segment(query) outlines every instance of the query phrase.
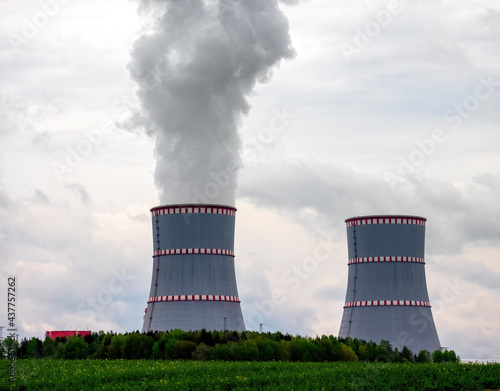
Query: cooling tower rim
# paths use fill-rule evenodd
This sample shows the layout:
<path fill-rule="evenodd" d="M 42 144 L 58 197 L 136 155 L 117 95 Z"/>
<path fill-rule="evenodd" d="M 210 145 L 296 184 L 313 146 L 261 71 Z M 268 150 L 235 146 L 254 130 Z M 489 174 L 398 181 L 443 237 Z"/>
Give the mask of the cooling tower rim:
<path fill-rule="evenodd" d="M 166 204 L 157 206 L 150 209 L 151 212 L 161 209 L 166 208 L 220 208 L 229 209 L 234 211 L 238 210 L 235 207 L 227 205 L 217 204 L 196 204 L 192 203 L 190 204 Z"/>
<path fill-rule="evenodd" d="M 427 221 L 427 218 L 421 216 L 409 215 L 397 215 L 386 214 L 382 215 L 370 215 L 356 216 L 345 219 L 346 224 L 347 222 L 362 219 L 387 218 L 396 219 L 414 219 L 418 220 Z"/>

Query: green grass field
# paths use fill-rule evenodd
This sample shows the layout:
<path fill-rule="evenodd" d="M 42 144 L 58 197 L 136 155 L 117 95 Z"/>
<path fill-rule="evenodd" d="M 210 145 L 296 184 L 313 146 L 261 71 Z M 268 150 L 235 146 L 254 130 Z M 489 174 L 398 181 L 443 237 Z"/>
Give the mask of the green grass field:
<path fill-rule="evenodd" d="M 0 390 L 7 390 L 142 390 L 334 390 L 479 390 L 500 388 L 500 364 L 426 364 L 344 363 L 240 362 L 207 361 L 99 360 L 18 360 L 16 366 L 16 383 L 9 382 L 9 360 L 0 360 L 1 371 Z"/>

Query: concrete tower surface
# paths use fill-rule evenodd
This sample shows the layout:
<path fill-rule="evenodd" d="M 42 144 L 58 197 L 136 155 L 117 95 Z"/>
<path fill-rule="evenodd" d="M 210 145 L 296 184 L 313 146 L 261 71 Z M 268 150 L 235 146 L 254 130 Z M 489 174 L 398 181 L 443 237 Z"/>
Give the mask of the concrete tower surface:
<path fill-rule="evenodd" d="M 354 217 L 346 220 L 348 245 L 348 284 L 343 316 L 338 337 L 350 337 L 378 343 L 382 340 L 386 340 L 399 350 L 406 346 L 415 354 L 424 349 L 430 352 L 440 348 L 440 344 L 432 315 L 426 284 L 424 255 L 425 249 L 425 218 L 413 216 L 374 216 Z"/>
<path fill-rule="evenodd" d="M 151 209 L 152 215 L 154 246 L 152 282 L 142 332 L 155 331 L 168 331 L 174 329 L 181 329 L 185 331 L 205 329 L 210 331 L 215 330 L 229 330 L 244 331 L 245 327 L 241 311 L 236 282 L 234 263 L 234 233 L 236 209 L 230 206 L 214 205 L 183 204 L 161 206 Z"/>

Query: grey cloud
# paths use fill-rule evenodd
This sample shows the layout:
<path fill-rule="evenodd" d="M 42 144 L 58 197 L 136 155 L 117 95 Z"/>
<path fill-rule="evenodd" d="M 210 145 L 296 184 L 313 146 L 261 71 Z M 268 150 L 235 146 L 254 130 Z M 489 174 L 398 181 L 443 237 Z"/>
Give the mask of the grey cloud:
<path fill-rule="evenodd" d="M 1 188 L 0 189 L 0 210 L 2 209 L 7 210 L 11 209 L 13 206 L 9 196 L 5 193 L 3 192 Z"/>
<path fill-rule="evenodd" d="M 302 1 L 306 1 L 304 0 L 280 0 L 281 3 L 288 5 L 296 5 L 300 3 Z"/>
<path fill-rule="evenodd" d="M 496 272 L 490 267 L 484 263 L 482 259 L 469 259 L 454 261 L 452 266 L 452 270 L 450 270 L 450 264 L 441 265 L 437 263 L 433 264 L 433 268 L 451 276 L 454 275 L 458 275 L 465 281 L 475 284 L 476 286 L 490 290 L 500 290 L 500 274 Z"/>
<path fill-rule="evenodd" d="M 463 192 L 447 181 L 410 176 L 395 184 L 391 184 L 378 177 L 354 171 L 346 167 L 322 167 L 317 165 L 311 166 L 303 163 L 272 164 L 265 167 L 246 165 L 238 195 L 258 204 L 286 211 L 292 219 L 306 223 L 300 216 L 300 211 L 306 208 L 311 208 L 318 212 L 315 219 L 307 223 L 312 230 L 318 227 L 329 227 L 341 235 L 344 228 L 344 219 L 352 216 L 376 214 L 401 214 L 418 215 L 428 218 L 427 231 L 427 250 L 435 254 L 446 253 L 452 254 L 462 250 L 467 243 L 498 243 L 500 232 L 496 216 L 500 215 L 500 207 L 497 201 L 500 196 L 498 191 L 485 190 L 475 186 L 469 186 Z"/>
<path fill-rule="evenodd" d="M 4 136 L 9 133 L 11 133 L 21 128 L 24 121 L 23 119 L 25 115 L 25 109 L 21 103 L 10 100 L 6 95 L 2 95 L 0 102 L 0 136 Z"/>
<path fill-rule="evenodd" d="M 500 10 L 499 10 L 492 8 L 487 8 L 480 16 L 480 20 L 481 24 L 486 23 L 488 27 L 494 30 L 496 30 L 500 28 Z"/>
<path fill-rule="evenodd" d="M 320 289 L 317 290 L 314 295 L 315 298 L 321 301 L 326 300 L 330 301 L 333 300 L 340 300 L 344 299 L 346 292 L 346 282 L 341 283 L 343 284 L 339 284 Z"/>
<path fill-rule="evenodd" d="M 86 189 L 83 185 L 76 183 L 69 183 L 64 185 L 67 189 L 71 190 L 74 194 L 76 194 L 79 199 L 84 206 L 88 206 L 90 201 L 90 197 Z"/>
<path fill-rule="evenodd" d="M 33 143 L 36 145 L 42 146 L 42 147 L 46 145 L 51 141 L 51 137 L 49 133 L 49 132 L 46 131 L 35 134 L 33 137 Z"/>
<path fill-rule="evenodd" d="M 496 189 L 500 188 L 500 175 L 491 173 L 492 172 L 484 172 L 484 173 L 472 177 L 473 181 L 478 184 L 484 186 L 488 187 L 492 189 Z"/>
<path fill-rule="evenodd" d="M 37 188 L 35 188 L 34 191 L 35 195 L 34 198 L 34 202 L 37 203 L 48 204 L 50 203 L 50 199 L 48 197 L 44 192 Z"/>
<path fill-rule="evenodd" d="M 16 274 L 22 282 L 22 295 L 33 299 L 25 302 L 21 312 L 24 323 L 36 326 L 36 330 L 20 330 L 22 335 L 43 337 L 43 324 L 62 329 L 69 327 L 90 327 L 93 331 L 103 328 L 125 331 L 139 327 L 141 310 L 147 295 L 145 288 L 148 284 L 147 267 L 131 272 L 144 261 L 139 255 L 149 253 L 147 248 L 140 249 L 140 237 L 132 248 L 120 235 L 104 232 L 115 240 L 105 240 L 93 234 L 94 226 L 89 210 L 78 208 L 65 208 L 53 201 L 40 189 L 33 189 L 35 196 L 28 199 L 12 199 L 0 190 L 0 248 L 4 261 L 0 266 L 0 271 L 3 275 Z M 121 274 L 124 267 L 134 279 L 125 286 L 112 282 L 113 291 L 110 297 L 110 284 L 116 273 Z M 116 308 L 119 302 L 124 302 L 127 309 L 125 318 L 122 307 Z M 137 319 L 130 317 L 130 313 L 137 313 Z M 145 235 L 149 236 L 149 231 L 145 230 Z"/>

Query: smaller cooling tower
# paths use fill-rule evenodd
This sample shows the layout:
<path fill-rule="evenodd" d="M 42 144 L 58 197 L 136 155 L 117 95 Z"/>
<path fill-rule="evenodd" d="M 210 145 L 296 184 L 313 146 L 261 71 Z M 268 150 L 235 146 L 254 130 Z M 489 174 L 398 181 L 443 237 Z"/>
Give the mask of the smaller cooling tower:
<path fill-rule="evenodd" d="M 205 329 L 209 331 L 216 330 L 230 330 L 241 331 L 245 330 L 236 283 L 234 263 L 234 234 L 236 209 L 228 206 L 214 205 L 168 205 L 151 208 L 152 215 L 154 248 L 152 282 L 142 332 L 155 331 L 168 331 L 174 329 L 180 329 L 185 331 Z"/>
<path fill-rule="evenodd" d="M 343 316 L 338 337 L 350 337 L 378 343 L 382 340 L 386 340 L 401 351 L 403 346 L 407 346 L 415 354 L 424 349 L 430 352 L 440 348 L 440 344 L 433 319 L 426 284 L 424 255 L 426 218 L 412 216 L 366 216 L 346 219 L 348 246 L 348 284 Z"/>

